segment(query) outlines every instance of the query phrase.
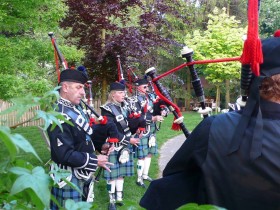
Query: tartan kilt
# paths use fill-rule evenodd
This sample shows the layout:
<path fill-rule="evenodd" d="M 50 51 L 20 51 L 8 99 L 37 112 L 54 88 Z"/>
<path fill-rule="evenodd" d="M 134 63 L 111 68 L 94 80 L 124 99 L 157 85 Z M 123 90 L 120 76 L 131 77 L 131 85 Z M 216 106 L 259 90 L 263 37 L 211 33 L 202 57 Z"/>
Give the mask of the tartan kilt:
<path fill-rule="evenodd" d="M 111 180 L 116 179 L 122 177 L 129 176 L 133 176 L 134 174 L 134 163 L 133 159 L 132 150 L 131 146 L 129 145 L 130 152 L 129 157 L 130 157 L 128 162 L 124 163 L 119 163 L 118 158 L 117 160 L 118 155 L 118 151 L 114 151 L 110 153 L 108 160 L 108 162 L 114 163 L 114 165 L 109 167 L 111 171 L 111 172 L 104 170 L 104 178 L 107 180 Z"/>
<path fill-rule="evenodd" d="M 51 193 L 62 207 L 65 208 L 65 203 L 67 199 L 71 199 L 75 201 L 75 202 L 79 202 L 82 201 L 82 194 L 81 194 L 77 191 L 67 184 L 64 187 L 60 188 L 56 187 L 52 187 L 51 192 Z M 78 186 L 81 191 L 82 192 L 83 192 L 83 188 L 85 181 L 86 180 L 80 180 L 76 178 L 74 174 L 72 176 L 71 182 L 77 186 Z M 51 199 L 50 205 L 50 209 L 53 210 L 58 210 L 59 208 Z"/>
<path fill-rule="evenodd" d="M 158 146 L 157 141 L 155 145 L 156 146 L 148 147 L 148 154 L 157 155 L 158 153 Z M 156 135 L 155 136 L 156 138 Z"/>
<path fill-rule="evenodd" d="M 140 144 L 139 142 L 138 147 L 135 148 L 135 152 L 134 157 L 140 159 L 141 159 L 145 158 L 148 154 L 149 150 L 148 145 L 148 137 L 149 135 L 145 136 L 144 135 L 141 139 L 140 137 Z"/>
<path fill-rule="evenodd" d="M 151 147 L 148 146 L 148 154 L 150 154 L 154 155 L 158 154 L 158 145 L 156 140 L 156 145 Z M 152 135 L 154 135 L 156 139 L 156 134 L 155 130 L 156 128 L 154 122 L 151 126 L 151 130 L 149 136 L 150 137 Z"/>

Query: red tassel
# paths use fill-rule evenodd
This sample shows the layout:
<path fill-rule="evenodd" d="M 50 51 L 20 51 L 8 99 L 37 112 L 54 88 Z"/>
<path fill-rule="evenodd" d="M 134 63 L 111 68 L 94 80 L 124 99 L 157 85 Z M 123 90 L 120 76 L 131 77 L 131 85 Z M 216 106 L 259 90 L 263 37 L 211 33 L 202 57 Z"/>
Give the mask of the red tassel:
<path fill-rule="evenodd" d="M 146 129 L 141 127 L 140 127 L 137 129 L 141 132 L 145 132 Z"/>
<path fill-rule="evenodd" d="M 174 123 L 173 122 L 172 127 L 171 129 L 176 131 L 180 131 L 181 129 L 180 125 L 176 123 Z M 175 116 L 174 118 L 174 122 L 176 120 Z"/>
<path fill-rule="evenodd" d="M 129 116 L 129 118 L 133 118 L 134 116 L 132 112 Z"/>
<path fill-rule="evenodd" d="M 260 74 L 260 69 L 259 65 L 264 62 L 263 61 L 262 47 L 261 42 L 259 38 L 258 27 L 258 2 L 255 0 L 249 0 L 248 17 L 248 27 L 247 38 L 245 41 L 243 51 L 241 58 L 241 63 L 244 64 L 250 64 L 251 66 L 252 72 L 257 76 L 261 75 Z"/>
<path fill-rule="evenodd" d="M 144 111 L 143 109 L 144 113 L 147 113 L 148 109 L 148 104 L 147 101 L 144 107 Z"/>
<path fill-rule="evenodd" d="M 276 32 L 275 30 L 274 37 L 280 37 L 280 30 L 277 30 Z"/>
<path fill-rule="evenodd" d="M 107 142 L 112 143 L 118 143 L 120 141 L 116 138 L 109 138 L 107 141 Z"/>
<path fill-rule="evenodd" d="M 96 124 L 96 122 L 94 118 L 90 118 L 90 119 L 89 123 L 90 127 L 94 124 Z"/>
<path fill-rule="evenodd" d="M 104 125 L 107 124 L 108 119 L 107 118 L 106 116 L 103 116 L 103 120 L 100 121 L 100 124 Z"/>
<path fill-rule="evenodd" d="M 138 113 L 134 113 L 134 117 L 137 118 L 138 118 L 142 115 Z"/>

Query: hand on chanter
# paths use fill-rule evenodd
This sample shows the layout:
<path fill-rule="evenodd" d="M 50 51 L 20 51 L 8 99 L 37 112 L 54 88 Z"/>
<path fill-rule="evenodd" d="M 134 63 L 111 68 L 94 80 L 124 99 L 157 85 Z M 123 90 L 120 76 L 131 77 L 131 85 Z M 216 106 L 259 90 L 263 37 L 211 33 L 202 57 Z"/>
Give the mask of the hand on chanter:
<path fill-rule="evenodd" d="M 134 137 L 130 138 L 130 144 L 134 145 L 134 146 L 138 147 L 138 145 L 140 141 L 140 139 L 138 138 L 132 138 Z"/>
<path fill-rule="evenodd" d="M 168 113 L 166 110 L 162 110 L 161 112 L 161 116 L 166 117 Z"/>
<path fill-rule="evenodd" d="M 110 168 L 107 166 L 111 166 L 115 164 L 112 164 L 114 163 L 108 162 L 108 156 L 106 155 L 97 155 L 98 163 L 97 163 L 99 167 L 102 167 L 106 170 L 110 172 L 111 172 Z"/>
<path fill-rule="evenodd" d="M 138 138 L 142 138 L 143 134 L 143 131 L 139 129 L 137 129 L 136 133 L 138 136 Z"/>
<path fill-rule="evenodd" d="M 101 150 L 101 154 L 109 156 L 112 151 L 113 153 L 115 146 L 114 148 L 114 144 L 111 144 L 107 142 L 103 144 Z"/>
<path fill-rule="evenodd" d="M 153 122 L 159 122 L 157 121 L 162 122 L 164 120 L 163 117 L 164 116 L 157 115 L 155 116 L 153 116 L 152 119 Z"/>

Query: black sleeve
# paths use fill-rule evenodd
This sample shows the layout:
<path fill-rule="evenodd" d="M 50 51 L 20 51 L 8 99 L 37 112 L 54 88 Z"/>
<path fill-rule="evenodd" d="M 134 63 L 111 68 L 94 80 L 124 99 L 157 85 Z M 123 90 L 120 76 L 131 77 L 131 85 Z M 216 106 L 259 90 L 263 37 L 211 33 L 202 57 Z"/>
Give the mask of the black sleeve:
<path fill-rule="evenodd" d="M 80 138 L 79 134 L 75 135 L 76 129 L 72 126 L 66 123 L 62 123 L 63 132 L 57 125 L 52 132 L 49 127 L 48 134 L 50 139 L 51 151 L 52 160 L 59 164 L 76 168 L 86 168 L 91 171 L 95 171 L 97 167 L 97 158 L 95 154 L 93 154 L 93 146 L 85 146 L 86 142 L 83 137 L 81 137 L 84 141 L 79 142 L 80 147 L 85 149 L 81 151 L 75 147 Z"/>
<path fill-rule="evenodd" d="M 116 124 L 111 120 L 109 118 L 106 124 L 97 124 L 93 125 L 92 130 L 93 128 L 93 133 L 91 137 L 92 140 L 96 149 L 100 154 L 102 145 L 106 142 L 107 138 L 118 140 L 119 136 L 119 133 L 117 129 Z"/>
<path fill-rule="evenodd" d="M 128 145 L 130 141 L 130 137 L 125 136 L 123 132 L 123 130 L 120 124 L 121 123 L 116 122 L 116 119 L 114 115 L 110 112 L 106 110 L 101 108 L 101 112 L 102 116 L 106 116 L 108 120 L 108 122 L 111 122 L 115 124 L 117 129 L 117 137 L 119 141 L 119 143 L 123 144 L 124 145 Z"/>
<path fill-rule="evenodd" d="M 166 106 L 164 102 L 165 101 L 160 100 L 154 103 L 153 104 L 154 107 L 153 108 L 154 112 L 153 113 L 154 116 L 159 115 L 161 115 L 162 107 L 162 106 Z"/>
<path fill-rule="evenodd" d="M 138 129 L 142 130 L 144 131 L 146 127 L 146 122 L 145 117 L 144 115 L 140 115 L 140 116 L 136 118 L 137 117 L 129 117 L 127 118 L 130 131 L 131 131 L 132 135 L 135 134 Z"/>
<path fill-rule="evenodd" d="M 212 116 L 204 119 L 194 130 L 188 138 L 174 155 L 171 159 L 167 164 L 163 172 L 163 176 L 167 176 L 175 173 L 179 173 L 186 170 L 191 171 L 196 170 L 204 161 L 206 157 L 207 153 L 208 141 L 210 129 L 211 124 L 215 117 L 216 116 Z"/>
<path fill-rule="evenodd" d="M 201 170 L 199 170 L 199 166 L 204 162 L 207 153 L 208 139 L 211 124 L 214 118 L 215 117 L 208 117 L 203 120 L 195 129 L 181 147 L 175 154 L 169 162 L 164 170 L 162 178 L 152 181 L 143 197 L 141 199 L 139 204 L 146 209 L 151 210 L 165 210 L 176 209 L 187 203 L 199 203 L 199 192 L 202 175 Z"/>

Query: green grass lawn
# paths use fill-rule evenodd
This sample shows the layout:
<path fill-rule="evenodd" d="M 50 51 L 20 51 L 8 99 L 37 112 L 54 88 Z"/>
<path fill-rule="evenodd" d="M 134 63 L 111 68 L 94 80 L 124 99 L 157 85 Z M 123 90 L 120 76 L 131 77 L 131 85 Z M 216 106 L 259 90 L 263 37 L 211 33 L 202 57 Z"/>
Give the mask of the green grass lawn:
<path fill-rule="evenodd" d="M 41 162 L 33 156 L 29 154 L 20 153 L 18 157 L 19 159 L 23 159 L 29 161 L 32 165 L 36 166 L 40 165 L 45 167 L 48 171 L 48 167 L 46 164 L 50 158 L 50 151 L 49 151 L 46 143 L 43 139 L 41 133 L 37 127 L 19 127 L 13 131 L 13 132 L 22 134 L 25 138 L 29 140 L 43 162 Z M 124 185 L 124 201 L 125 205 L 121 207 L 118 207 L 118 209 L 128 209 L 129 206 L 134 206 L 133 210 L 134 209 L 142 209 L 138 204 L 146 189 L 138 187 L 135 183 L 136 179 L 136 175 L 132 177 L 126 177 Z M 183 133 L 180 131 L 175 131 L 171 130 L 172 123 L 174 116 L 170 114 L 164 121 L 161 125 L 161 129 L 157 134 L 157 141 L 160 148 L 164 142 L 171 138 Z M 99 210 L 107 209 L 109 199 L 106 188 L 106 183 L 104 179 L 102 179 L 97 183 L 95 185 L 95 202 L 94 209 L 101 209 Z M 189 131 L 193 130 L 196 125 L 202 120 L 199 114 L 195 112 L 184 112 L 184 122 L 186 126 Z M 159 156 L 155 156 L 152 160 L 150 171 L 150 176 L 156 179 L 159 173 L 158 160 Z M 5 148 L 1 146 L 2 142 L 0 140 L 0 159 L 3 160 L 5 159 Z"/>

